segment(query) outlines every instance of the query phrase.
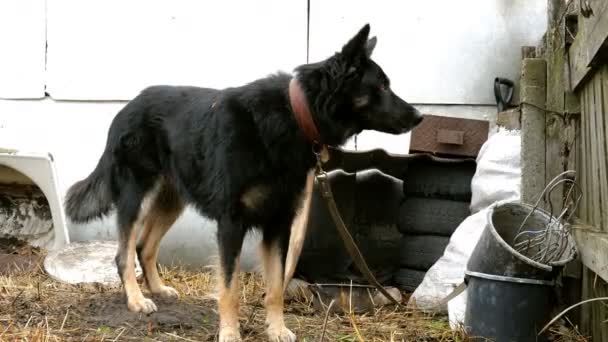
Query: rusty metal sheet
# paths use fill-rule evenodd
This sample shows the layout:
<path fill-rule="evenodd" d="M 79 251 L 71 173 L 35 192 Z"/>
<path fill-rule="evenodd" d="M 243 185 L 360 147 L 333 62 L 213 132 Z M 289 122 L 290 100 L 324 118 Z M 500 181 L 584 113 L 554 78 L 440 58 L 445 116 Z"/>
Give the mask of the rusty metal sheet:
<path fill-rule="evenodd" d="M 481 147 L 488 137 L 489 127 L 489 121 L 447 117 L 434 115 L 424 115 L 424 121 L 411 132 L 410 152 L 424 152 L 442 155 L 476 157 Z"/>

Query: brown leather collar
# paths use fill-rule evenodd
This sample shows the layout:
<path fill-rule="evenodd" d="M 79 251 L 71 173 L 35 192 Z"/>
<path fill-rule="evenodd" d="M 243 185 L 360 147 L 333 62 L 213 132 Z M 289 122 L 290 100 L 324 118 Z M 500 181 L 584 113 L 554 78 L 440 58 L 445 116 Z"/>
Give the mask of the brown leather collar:
<path fill-rule="evenodd" d="M 314 144 L 322 144 L 320 136 L 311 114 L 306 97 L 297 79 L 295 77 L 290 81 L 289 88 L 289 95 L 291 107 L 297 122 L 307 139 Z"/>
<path fill-rule="evenodd" d="M 329 159 L 329 152 L 325 143 L 323 142 L 315 124 L 307 102 L 306 97 L 297 79 L 295 77 L 290 81 L 289 88 L 289 92 L 290 104 L 298 125 L 306 137 L 313 144 L 313 151 L 317 157 L 318 162 L 326 163 Z"/>

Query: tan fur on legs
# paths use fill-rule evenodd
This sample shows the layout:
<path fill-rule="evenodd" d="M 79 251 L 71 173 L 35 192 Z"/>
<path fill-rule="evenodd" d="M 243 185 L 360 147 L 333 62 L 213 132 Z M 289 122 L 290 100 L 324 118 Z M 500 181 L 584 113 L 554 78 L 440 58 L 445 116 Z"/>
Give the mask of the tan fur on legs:
<path fill-rule="evenodd" d="M 239 257 L 236 258 L 234 271 L 231 278 L 230 286 L 226 287 L 226 283 L 224 279 L 226 276 L 222 266 L 222 262 L 219 263 L 219 270 L 217 279 L 219 289 L 218 308 L 220 319 L 220 323 L 219 342 L 232 342 L 241 341 L 239 329 L 238 313 L 239 307 Z"/>
<path fill-rule="evenodd" d="M 145 275 L 147 285 L 151 292 L 169 298 L 174 298 L 178 297 L 178 292 L 174 289 L 163 284 L 158 272 L 156 264 L 161 239 L 174 223 L 181 214 L 184 207 L 176 191 L 172 185 L 162 180 L 152 196 L 150 205 L 145 205 L 146 209 L 142 211 L 142 215 L 144 224 L 144 230 L 140 238 L 142 249 L 139 256 Z"/>
<path fill-rule="evenodd" d="M 145 218 L 145 230 L 142 238 L 143 248 L 141 252 L 141 259 L 142 265 L 145 270 L 146 283 L 151 292 L 169 298 L 174 298 L 178 297 L 178 292 L 173 288 L 164 285 L 158 273 L 156 262 L 158 256 L 161 239 L 177 219 L 182 212 L 182 208 L 177 208 L 172 212 L 160 210 L 154 206 Z"/>
<path fill-rule="evenodd" d="M 263 243 L 261 250 L 263 259 L 264 271 L 264 277 L 266 286 L 265 305 L 267 312 L 266 320 L 268 337 L 270 341 L 287 342 L 293 342 L 297 340 L 295 334 L 285 327 L 283 314 L 284 298 L 283 294 L 284 288 L 283 284 L 284 278 L 284 274 L 281 259 L 281 253 L 276 242 L 271 246 L 267 246 Z"/>
<path fill-rule="evenodd" d="M 138 284 L 136 279 L 135 270 L 136 244 L 136 239 L 140 223 L 136 222 L 126 243 L 126 246 L 119 246 L 119 248 L 126 248 L 126 258 L 122 275 L 122 280 L 127 298 L 127 303 L 129 310 L 136 312 L 150 313 L 156 311 L 157 308 L 153 301 L 144 297 Z"/>
<path fill-rule="evenodd" d="M 314 169 L 308 172 L 306 183 L 303 194 L 301 198 L 301 206 L 294 219 L 291 228 L 291 232 L 288 251 L 285 266 L 284 286 L 286 289 L 292 278 L 302 250 L 305 239 L 309 215 L 311 203 L 314 181 Z"/>

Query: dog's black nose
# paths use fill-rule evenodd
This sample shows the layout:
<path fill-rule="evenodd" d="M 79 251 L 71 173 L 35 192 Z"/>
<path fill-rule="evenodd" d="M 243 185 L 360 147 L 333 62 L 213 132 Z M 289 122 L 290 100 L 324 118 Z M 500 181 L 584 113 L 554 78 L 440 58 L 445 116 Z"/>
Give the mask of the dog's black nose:
<path fill-rule="evenodd" d="M 415 125 L 416 125 L 420 124 L 423 120 L 423 116 L 421 115 L 417 117 L 416 117 L 414 121 Z"/>

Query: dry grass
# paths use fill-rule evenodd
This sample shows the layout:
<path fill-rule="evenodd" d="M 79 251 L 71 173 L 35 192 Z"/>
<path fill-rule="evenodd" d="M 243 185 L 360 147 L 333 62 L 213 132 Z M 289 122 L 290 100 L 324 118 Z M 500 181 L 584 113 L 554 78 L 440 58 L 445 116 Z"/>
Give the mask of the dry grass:
<path fill-rule="evenodd" d="M 25 272 L 7 277 L 0 277 L 0 341 L 121 341 L 125 340 L 192 341 L 216 341 L 217 315 L 214 298 L 214 278 L 212 272 L 195 272 L 176 267 L 171 269 L 162 268 L 161 273 L 167 284 L 176 288 L 182 294 L 180 299 L 167 315 L 177 314 L 187 318 L 197 315 L 196 324 L 183 326 L 181 321 L 168 324 L 158 321 L 146 320 L 146 316 L 128 313 L 121 294 L 121 289 L 95 285 L 79 286 L 68 285 L 54 281 L 39 269 L 33 272 Z M 315 311 L 311 302 L 307 300 L 290 300 L 286 306 L 286 323 L 298 336 L 300 341 L 321 341 L 321 335 L 327 341 L 468 341 L 466 335 L 460 331 L 452 332 L 445 318 L 434 317 L 417 312 L 387 307 L 368 314 L 331 314 Z M 265 311 L 262 306 L 263 286 L 261 279 L 255 274 L 242 274 L 241 305 L 241 330 L 245 341 L 265 341 L 264 322 Z M 554 331 L 561 341 L 586 341 L 569 330 Z M 159 313 L 167 307 L 160 303 Z"/>

